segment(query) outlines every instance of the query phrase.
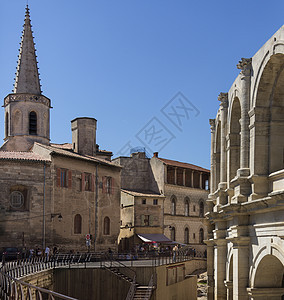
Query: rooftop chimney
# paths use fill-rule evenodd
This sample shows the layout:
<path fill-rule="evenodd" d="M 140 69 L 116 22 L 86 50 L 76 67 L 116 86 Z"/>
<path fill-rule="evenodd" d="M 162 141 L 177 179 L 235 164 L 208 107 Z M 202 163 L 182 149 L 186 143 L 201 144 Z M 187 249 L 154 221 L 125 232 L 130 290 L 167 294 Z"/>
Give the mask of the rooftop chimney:
<path fill-rule="evenodd" d="M 96 154 L 96 136 L 97 120 L 93 118 L 85 117 L 80 117 L 82 118 L 77 118 L 71 121 L 72 139 L 72 144 L 74 152 L 76 152 L 80 154 L 85 155 L 95 156 Z"/>

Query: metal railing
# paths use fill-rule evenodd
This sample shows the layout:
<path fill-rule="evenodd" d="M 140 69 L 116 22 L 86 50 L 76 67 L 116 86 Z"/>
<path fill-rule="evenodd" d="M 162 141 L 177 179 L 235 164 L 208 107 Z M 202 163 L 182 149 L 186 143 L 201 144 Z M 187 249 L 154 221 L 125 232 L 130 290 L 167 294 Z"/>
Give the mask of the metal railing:
<path fill-rule="evenodd" d="M 136 290 L 136 276 L 135 274 L 134 279 L 132 282 L 126 298 L 126 300 L 132 300 L 134 297 Z"/>
<path fill-rule="evenodd" d="M 153 279 L 153 274 L 152 274 L 149 282 L 148 287 L 143 300 L 148 300 L 152 297 L 151 296 L 154 284 L 152 283 L 154 282 Z"/>

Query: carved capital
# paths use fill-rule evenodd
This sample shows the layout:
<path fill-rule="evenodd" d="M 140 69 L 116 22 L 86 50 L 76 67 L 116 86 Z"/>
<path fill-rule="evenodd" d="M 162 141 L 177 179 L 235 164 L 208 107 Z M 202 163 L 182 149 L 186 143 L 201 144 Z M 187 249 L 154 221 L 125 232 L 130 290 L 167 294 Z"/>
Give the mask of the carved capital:
<path fill-rule="evenodd" d="M 241 70 L 241 75 L 245 76 L 249 76 L 251 75 L 252 63 L 252 58 L 241 58 L 241 59 L 237 65 L 237 68 Z"/>
<path fill-rule="evenodd" d="M 223 108 L 227 108 L 228 106 L 228 93 L 225 93 L 221 92 L 218 97 L 218 99 L 220 102 L 220 106 Z"/>
<path fill-rule="evenodd" d="M 211 133 L 215 132 L 216 125 L 215 124 L 215 119 L 209 119 L 210 129 L 211 129 Z"/>

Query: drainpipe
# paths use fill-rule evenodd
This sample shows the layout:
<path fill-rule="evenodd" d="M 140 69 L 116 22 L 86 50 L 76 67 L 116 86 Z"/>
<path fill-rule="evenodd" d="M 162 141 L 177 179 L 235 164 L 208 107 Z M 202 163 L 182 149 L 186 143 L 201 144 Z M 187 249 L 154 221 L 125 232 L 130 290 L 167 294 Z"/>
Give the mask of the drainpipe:
<path fill-rule="evenodd" d="M 44 175 L 43 192 L 43 243 L 42 241 L 43 247 L 43 252 L 45 248 L 45 237 L 46 233 L 45 226 L 45 192 L 46 176 L 45 174 L 46 170 L 46 165 L 44 161 L 44 167 L 43 172 L 44 170 Z"/>
<path fill-rule="evenodd" d="M 97 232 L 98 230 L 98 163 L 96 166 L 95 184 L 96 193 L 95 196 L 95 228 L 94 245 L 94 251 L 96 251 Z"/>

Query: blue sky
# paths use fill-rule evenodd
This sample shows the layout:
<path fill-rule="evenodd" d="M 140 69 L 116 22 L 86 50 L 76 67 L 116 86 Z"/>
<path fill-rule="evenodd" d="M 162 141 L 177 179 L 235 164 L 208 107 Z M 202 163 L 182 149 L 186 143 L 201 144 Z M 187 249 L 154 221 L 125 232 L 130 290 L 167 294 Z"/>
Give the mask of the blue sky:
<path fill-rule="evenodd" d="M 84 116 L 93 117 L 98 120 L 97 141 L 101 148 L 113 151 L 114 157 L 120 154 L 128 154 L 127 147 L 148 146 L 148 152 L 158 151 L 161 157 L 192 163 L 210 168 L 210 131 L 208 119 L 215 117 L 219 105 L 217 98 L 219 92 L 227 92 L 239 72 L 235 66 L 242 57 L 251 57 L 284 23 L 284 0 L 264 1 L 248 1 L 130 0 L 88 0 L 84 1 L 62 0 L 29 0 L 29 4 L 37 51 L 43 94 L 51 99 L 53 108 L 51 112 L 51 140 L 56 143 L 71 142 L 70 120 Z M 0 98 L 2 99 L 12 91 L 15 74 L 18 51 L 24 17 L 26 0 L 1 0 L 0 5 Z M 4 127 L 4 108 L 0 114 L 0 139 L 3 139 Z M 174 109 L 179 116 L 174 114 Z"/>

